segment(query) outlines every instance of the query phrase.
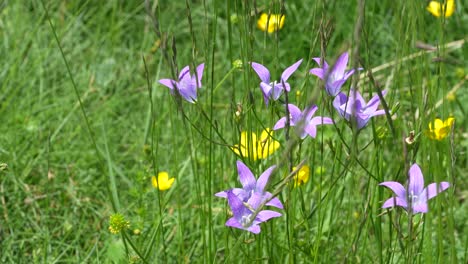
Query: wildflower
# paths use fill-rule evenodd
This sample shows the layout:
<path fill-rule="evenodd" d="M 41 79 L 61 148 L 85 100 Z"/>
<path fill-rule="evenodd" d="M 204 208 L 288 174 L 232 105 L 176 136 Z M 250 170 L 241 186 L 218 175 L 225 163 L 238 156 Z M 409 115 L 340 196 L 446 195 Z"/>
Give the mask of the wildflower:
<path fill-rule="evenodd" d="M 241 132 L 240 145 L 237 144 L 232 147 L 232 150 L 239 156 L 249 158 L 254 161 L 258 159 L 264 159 L 275 152 L 280 146 L 280 143 L 272 138 L 273 132 L 268 128 L 262 132 L 258 141 L 255 133 Z"/>
<path fill-rule="evenodd" d="M 270 73 L 268 69 L 264 66 L 260 64 L 255 62 L 251 62 L 252 67 L 257 74 L 261 80 L 260 86 L 264 99 L 266 105 L 268 105 L 269 99 L 277 100 L 285 89 L 288 93 L 290 90 L 290 86 L 287 82 L 288 78 L 295 72 L 302 62 L 302 59 L 301 59 L 283 71 L 281 78 L 279 82 L 275 81 L 270 83 Z"/>
<path fill-rule="evenodd" d="M 303 122 L 303 127 L 301 127 L 300 138 L 303 139 L 308 135 L 315 139 L 317 131 L 317 125 L 328 124 L 333 124 L 333 120 L 328 117 L 323 117 L 319 116 L 313 117 L 314 113 L 317 111 L 318 107 L 314 106 L 310 108 L 306 108 L 303 112 L 296 106 L 292 104 L 288 104 L 288 110 L 290 115 L 289 120 L 290 122 L 290 126 L 295 126 Z M 285 127 L 287 121 L 287 117 L 283 117 L 278 121 L 273 128 L 275 130 Z"/>
<path fill-rule="evenodd" d="M 203 74 L 204 66 L 204 62 L 203 64 L 198 65 L 196 71 L 196 75 L 191 76 L 189 66 L 184 67 L 179 74 L 178 81 L 170 79 L 163 79 L 159 80 L 159 83 L 169 88 L 173 95 L 177 89 L 177 93 L 181 95 L 187 102 L 194 103 L 197 99 L 197 88 L 201 88 L 201 81 Z"/>
<path fill-rule="evenodd" d="M 164 191 L 169 189 L 172 185 L 175 179 L 176 178 L 169 178 L 169 174 L 167 172 L 163 171 L 158 173 L 158 177 L 157 180 L 155 176 L 152 177 L 152 184 L 154 188 L 158 188 L 160 191 Z"/>
<path fill-rule="evenodd" d="M 310 175 L 310 170 L 309 166 L 305 165 L 301 167 L 294 177 L 294 187 L 295 187 L 299 186 L 308 182 Z M 293 171 L 296 170 L 296 167 L 293 167 Z"/>
<path fill-rule="evenodd" d="M 109 231 L 114 234 L 118 234 L 119 233 L 123 230 L 127 228 L 129 228 L 130 224 L 124 217 L 124 216 L 119 213 L 117 213 L 110 216 L 109 227 Z"/>
<path fill-rule="evenodd" d="M 444 17 L 449 17 L 454 13 L 455 9 L 455 1 L 453 0 L 441 0 L 444 2 L 442 3 L 441 3 L 437 1 L 431 1 L 427 7 L 427 10 L 433 15 L 437 17 L 439 17 L 442 15 L 446 16 Z"/>
<path fill-rule="evenodd" d="M 255 177 L 248 167 L 241 161 L 237 161 L 237 168 L 238 172 L 239 180 L 242 185 L 242 188 L 234 188 L 229 190 L 216 193 L 215 196 L 223 198 L 228 198 L 228 192 L 230 191 L 241 200 L 241 202 L 247 203 L 251 199 L 254 194 L 259 194 L 260 203 L 270 200 L 265 204 L 268 206 L 272 206 L 283 210 L 283 206 L 280 200 L 276 197 L 272 198 L 272 194 L 264 190 L 267 184 L 272 172 L 276 166 L 272 166 L 262 173 L 256 181 Z"/>
<path fill-rule="evenodd" d="M 329 65 L 325 60 L 322 67 L 320 58 L 313 58 L 314 61 L 318 63 L 321 68 L 312 68 L 309 72 L 314 75 L 325 81 L 325 88 L 327 93 L 331 96 L 336 96 L 340 91 L 342 86 L 346 81 L 355 71 L 355 68 L 348 71 L 345 71 L 348 61 L 348 54 L 349 53 L 345 52 L 340 55 L 332 69 L 329 69 Z M 361 70 L 362 68 L 357 69 Z"/>
<path fill-rule="evenodd" d="M 366 105 L 366 103 L 359 92 L 351 89 L 349 98 L 343 93 L 339 93 L 337 97 L 333 100 L 333 105 L 337 110 L 342 117 L 349 121 L 351 121 L 350 119 L 353 114 L 356 118 L 357 124 L 357 128 L 360 129 L 364 127 L 367 124 L 371 117 L 385 114 L 385 110 L 377 110 L 380 103 L 380 98 L 376 94 Z M 384 96 L 387 92 L 385 89 L 382 93 Z M 356 96 L 356 98 L 353 97 Z"/>
<path fill-rule="evenodd" d="M 440 141 L 447 137 L 450 132 L 455 120 L 452 116 L 443 121 L 440 119 L 436 118 L 433 122 L 429 123 L 429 132 L 428 134 L 431 139 L 439 140 Z"/>
<path fill-rule="evenodd" d="M 264 210 L 260 211 L 255 216 L 255 212 L 258 208 L 260 204 L 259 194 L 257 193 L 253 194 L 251 198 L 248 202 L 242 202 L 240 198 L 234 194 L 232 190 L 227 192 L 227 197 L 229 205 L 233 213 L 233 217 L 227 220 L 225 225 L 228 226 L 248 231 L 252 233 L 257 234 L 261 231 L 259 224 L 268 221 L 269 219 L 281 216 L 281 213 L 276 212 L 271 210 Z M 253 219 L 251 218 L 256 217 Z"/>
<path fill-rule="evenodd" d="M 409 180 L 407 190 L 404 186 L 397 182 L 390 181 L 381 183 L 378 185 L 390 188 L 397 196 L 390 198 L 383 203 L 382 208 L 387 208 L 397 206 L 403 207 L 408 211 L 409 209 L 413 213 L 427 213 L 428 211 L 427 201 L 431 199 L 441 192 L 447 189 L 451 185 L 447 182 L 435 183 L 430 184 L 424 189 L 424 179 L 420 168 L 417 164 L 413 164 L 409 171 Z"/>
<path fill-rule="evenodd" d="M 226 222 L 226 226 L 229 226 L 249 231 L 253 233 L 258 234 L 260 231 L 259 223 L 264 222 L 271 218 L 281 216 L 281 214 L 277 212 L 268 210 L 262 210 L 254 218 L 254 213 L 261 205 L 272 206 L 283 210 L 283 206 L 281 202 L 278 198 L 273 196 L 270 192 L 266 192 L 265 188 L 272 173 L 275 168 L 275 165 L 269 168 L 261 174 L 257 181 L 253 174 L 247 166 L 240 161 L 237 161 L 237 165 L 239 180 L 242 185 L 242 188 L 235 188 L 216 193 L 215 196 L 227 199 L 233 213 L 233 217 Z"/>
<path fill-rule="evenodd" d="M 265 13 L 262 13 L 257 23 L 258 28 L 262 30 L 263 31 L 267 31 L 268 33 L 272 33 L 279 30 L 283 28 L 285 17 L 284 15 L 276 14 L 271 14 L 269 15 Z"/>

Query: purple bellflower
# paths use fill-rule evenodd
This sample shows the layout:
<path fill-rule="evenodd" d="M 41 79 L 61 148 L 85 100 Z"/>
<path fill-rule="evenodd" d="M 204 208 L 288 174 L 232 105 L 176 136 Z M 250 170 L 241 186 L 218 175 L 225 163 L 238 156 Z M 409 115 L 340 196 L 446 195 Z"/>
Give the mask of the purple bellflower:
<path fill-rule="evenodd" d="M 291 126 L 303 125 L 303 129 L 300 133 L 300 138 L 303 139 L 308 135 L 315 139 L 317 132 L 317 125 L 329 124 L 333 124 L 333 120 L 328 117 L 323 117 L 319 116 L 313 117 L 318 108 L 315 104 L 312 108 L 307 108 L 302 112 L 298 107 L 292 104 L 288 104 L 288 109 L 290 116 L 289 121 Z M 287 121 L 287 117 L 282 117 L 280 120 L 279 119 L 273 128 L 275 130 L 285 127 Z"/>
<path fill-rule="evenodd" d="M 342 86 L 346 81 L 355 71 L 355 68 L 345 72 L 348 61 L 348 53 L 344 51 L 337 60 L 333 67 L 331 69 L 325 60 L 322 67 L 320 58 L 313 58 L 314 61 L 317 62 L 320 68 L 312 68 L 309 72 L 314 75 L 325 81 L 325 88 L 327 93 L 331 96 L 336 96 L 340 91 Z"/>
<path fill-rule="evenodd" d="M 233 213 L 233 217 L 227 220 L 226 225 L 232 227 L 242 229 L 257 234 L 261 231 L 259 224 L 273 218 L 281 216 L 281 213 L 276 212 L 271 210 L 262 210 L 255 214 L 256 211 L 261 204 L 263 198 L 261 194 L 256 192 L 252 194 L 250 198 L 247 202 L 243 202 L 239 197 L 234 194 L 233 189 L 226 192 L 228 203 Z"/>
<path fill-rule="evenodd" d="M 240 183 L 242 184 L 243 188 L 234 188 L 229 190 L 216 193 L 215 196 L 223 198 L 228 198 L 227 194 L 230 190 L 236 196 L 244 203 L 248 201 L 254 194 L 259 194 L 261 199 L 262 203 L 269 200 L 265 205 L 276 207 L 283 210 L 283 206 L 280 200 L 276 197 L 272 198 L 272 194 L 264 190 L 272 172 L 276 166 L 272 166 L 262 173 L 257 181 L 253 174 L 247 166 L 241 161 L 237 161 L 237 166 L 239 178 Z"/>
<path fill-rule="evenodd" d="M 170 79 L 163 79 L 159 80 L 159 83 L 169 88 L 172 94 L 175 94 L 175 90 L 177 89 L 178 93 L 187 101 L 194 104 L 197 99 L 197 88 L 201 88 L 201 81 L 203 74 L 204 67 L 204 63 L 201 64 L 196 67 L 196 75 L 190 75 L 190 70 L 188 65 L 184 67 L 179 74 L 178 81 Z"/>
<path fill-rule="evenodd" d="M 270 73 L 268 69 L 264 66 L 260 64 L 255 62 L 251 62 L 251 66 L 257 74 L 261 80 L 260 86 L 264 99 L 266 105 L 268 105 L 269 99 L 278 100 L 283 91 L 290 92 L 290 86 L 287 82 L 288 78 L 295 72 L 302 62 L 302 58 L 298 61 L 290 66 L 282 73 L 280 81 L 276 81 L 270 82 Z"/>
<path fill-rule="evenodd" d="M 357 128 L 360 129 L 364 127 L 367 124 L 371 117 L 385 114 L 385 110 L 377 110 L 380 103 L 380 98 L 376 94 L 367 104 L 364 100 L 360 93 L 351 89 L 350 93 L 349 98 L 343 93 L 339 93 L 335 98 L 333 102 L 333 106 L 339 113 L 342 117 L 351 122 L 351 117 L 353 113 L 356 118 L 357 124 Z M 382 93 L 383 97 L 387 92 L 385 89 Z M 356 98 L 353 97 L 356 96 Z"/>
<path fill-rule="evenodd" d="M 382 206 L 382 208 L 386 208 L 398 206 L 405 208 L 408 212 L 410 209 L 412 213 L 428 213 L 428 208 L 427 201 L 431 199 L 446 189 L 451 185 L 447 182 L 435 183 L 430 184 L 424 189 L 424 179 L 420 168 L 417 164 L 413 164 L 409 171 L 409 180 L 407 190 L 402 184 L 393 181 L 383 182 L 378 185 L 390 188 L 396 195 L 396 197 L 392 197 L 386 200 Z"/>

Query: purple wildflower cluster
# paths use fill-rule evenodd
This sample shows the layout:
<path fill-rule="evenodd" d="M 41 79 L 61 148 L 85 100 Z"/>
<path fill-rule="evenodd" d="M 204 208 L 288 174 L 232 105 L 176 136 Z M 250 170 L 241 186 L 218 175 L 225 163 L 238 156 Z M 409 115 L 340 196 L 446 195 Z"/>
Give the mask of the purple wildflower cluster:
<path fill-rule="evenodd" d="M 257 180 L 248 167 L 242 161 L 237 161 L 237 167 L 238 175 L 242 188 L 233 188 L 214 194 L 218 197 L 226 198 L 231 209 L 233 216 L 227 220 L 226 226 L 246 230 L 255 234 L 261 233 L 260 224 L 273 218 L 280 217 L 282 213 L 262 209 L 267 206 L 283 210 L 283 205 L 280 200 L 271 193 L 265 190 L 270 178 L 276 167 L 272 166 L 263 172 Z M 384 110 L 378 110 L 381 98 L 376 95 L 367 102 L 356 89 L 350 89 L 349 94 L 341 91 L 344 84 L 353 74 L 363 68 L 346 70 L 349 58 L 348 53 L 344 51 L 333 66 L 319 58 L 313 58 L 320 68 L 309 69 L 309 73 L 316 76 L 324 81 L 325 92 L 333 99 L 332 103 L 338 114 L 348 122 L 355 122 L 358 130 L 363 129 L 372 117 L 385 114 Z M 447 182 L 433 183 L 424 188 L 424 179 L 418 164 L 413 164 L 409 171 L 408 184 L 406 188 L 398 182 L 388 181 L 379 184 L 389 188 L 397 195 L 385 201 L 382 208 L 400 206 L 412 213 L 427 213 L 428 209 L 427 201 L 446 189 L 451 185 Z M 275 123 L 273 130 L 289 127 L 295 127 L 299 138 L 304 139 L 308 136 L 315 138 L 317 134 L 317 125 L 329 125 L 336 122 L 329 117 L 314 116 L 318 109 L 317 105 L 307 106 L 302 110 L 294 104 L 285 104 L 286 116 L 282 117 Z M 299 67 L 303 60 L 301 59 L 284 70 L 279 81 L 271 81 L 270 71 L 263 65 L 256 62 L 250 62 L 251 66 L 260 79 L 260 90 L 267 108 L 270 101 L 278 101 L 282 94 L 290 92 L 291 86 L 287 81 Z M 202 86 L 201 81 L 205 64 L 201 63 L 196 69 L 195 75 L 191 75 L 189 66 L 184 67 L 179 74 L 178 80 L 166 79 L 158 80 L 161 84 L 168 87 L 173 95 L 180 96 L 188 102 L 193 103 L 197 102 L 197 90 Z M 384 90 L 381 95 L 386 96 L 388 91 Z"/>

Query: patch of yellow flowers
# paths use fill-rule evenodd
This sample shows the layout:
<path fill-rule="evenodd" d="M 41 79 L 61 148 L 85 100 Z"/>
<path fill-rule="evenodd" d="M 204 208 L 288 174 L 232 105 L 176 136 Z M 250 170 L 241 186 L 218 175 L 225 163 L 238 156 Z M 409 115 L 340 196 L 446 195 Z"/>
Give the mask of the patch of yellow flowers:
<path fill-rule="evenodd" d="M 257 139 L 257 135 L 255 133 L 241 132 L 240 143 L 233 146 L 232 149 L 236 155 L 243 157 L 248 158 L 254 161 L 258 159 L 264 159 L 275 152 L 280 146 L 280 143 L 272 138 L 273 131 L 269 128 L 262 131 L 259 139 Z"/>
<path fill-rule="evenodd" d="M 428 6 L 427 9 L 431 14 L 437 17 L 443 16 L 448 17 L 449 17 L 454 13 L 455 9 L 455 0 L 442 0 L 442 2 L 436 1 L 431 1 Z"/>
<path fill-rule="evenodd" d="M 451 117 L 450 117 L 443 121 L 440 119 L 436 118 L 433 122 L 429 123 L 429 129 L 428 136 L 432 139 L 438 140 L 440 141 L 447 137 L 450 132 L 453 125 L 455 121 L 455 118 Z"/>
<path fill-rule="evenodd" d="M 272 33 L 279 30 L 283 27 L 285 19 L 285 15 L 277 14 L 271 14 L 269 15 L 263 12 L 257 22 L 257 27 L 263 31 L 267 31 L 268 33 Z"/>

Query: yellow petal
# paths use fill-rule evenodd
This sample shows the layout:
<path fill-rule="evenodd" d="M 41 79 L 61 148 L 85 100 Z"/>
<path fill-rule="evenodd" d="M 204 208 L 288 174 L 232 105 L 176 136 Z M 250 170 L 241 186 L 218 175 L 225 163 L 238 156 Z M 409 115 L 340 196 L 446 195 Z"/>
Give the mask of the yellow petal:
<path fill-rule="evenodd" d="M 276 31 L 281 29 L 284 25 L 285 17 L 284 15 L 274 14 L 270 14 L 270 16 L 269 17 L 267 13 L 262 13 L 257 23 L 258 28 L 262 30 L 263 31 L 268 31 L 268 33 L 272 33 Z"/>
<path fill-rule="evenodd" d="M 157 181 L 155 176 L 152 177 L 152 184 L 154 188 L 157 188 L 162 191 L 169 189 L 172 185 L 175 179 L 176 178 L 170 178 L 169 180 L 169 175 L 168 173 L 163 171 L 163 172 L 158 173 L 158 176 Z"/>
<path fill-rule="evenodd" d="M 296 187 L 306 183 L 307 182 L 308 182 L 310 175 L 310 170 L 309 166 L 305 165 L 301 167 L 294 178 L 294 187 Z M 293 167 L 293 172 L 296 168 L 297 167 Z"/>
<path fill-rule="evenodd" d="M 272 138 L 271 136 L 273 132 L 272 130 L 268 128 L 264 130 L 263 130 L 260 137 L 260 141 L 258 143 L 258 152 L 257 154 L 260 159 L 264 159 L 275 152 L 280 146 L 280 143 Z"/>
<path fill-rule="evenodd" d="M 440 17 L 440 13 L 441 5 L 439 2 L 435 1 L 431 1 L 428 6 L 427 9 L 431 14 L 437 17 Z"/>
<path fill-rule="evenodd" d="M 455 118 L 451 117 L 447 118 L 444 122 L 444 127 L 452 127 L 453 124 L 455 120 Z"/>

